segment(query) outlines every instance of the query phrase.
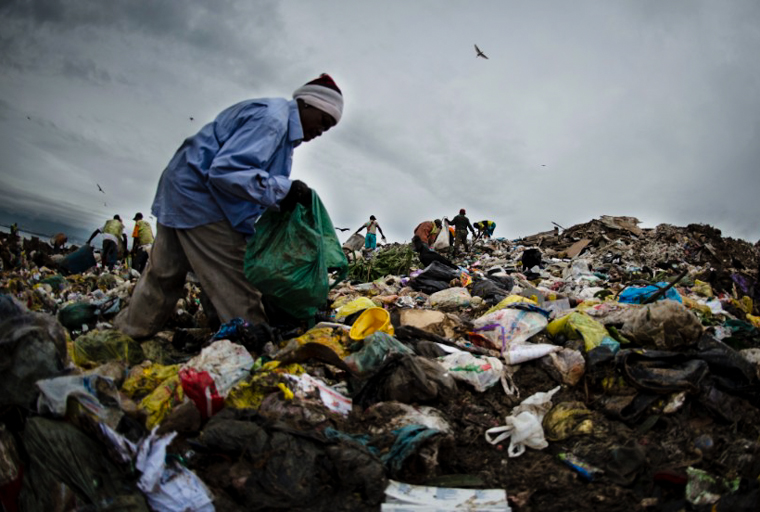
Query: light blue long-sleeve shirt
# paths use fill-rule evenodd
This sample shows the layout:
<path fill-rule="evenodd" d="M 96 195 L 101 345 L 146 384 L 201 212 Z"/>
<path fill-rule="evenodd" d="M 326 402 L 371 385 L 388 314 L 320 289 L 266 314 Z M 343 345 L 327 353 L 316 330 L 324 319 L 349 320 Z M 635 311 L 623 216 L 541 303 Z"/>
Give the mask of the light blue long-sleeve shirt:
<path fill-rule="evenodd" d="M 161 176 L 152 209 L 158 223 L 168 227 L 186 229 L 227 219 L 236 230 L 246 234 L 254 234 L 254 223 L 267 208 L 276 207 L 289 191 L 293 150 L 304 137 L 296 101 L 282 98 L 245 100 L 226 109 L 196 134 L 186 139 L 177 151 Z"/>

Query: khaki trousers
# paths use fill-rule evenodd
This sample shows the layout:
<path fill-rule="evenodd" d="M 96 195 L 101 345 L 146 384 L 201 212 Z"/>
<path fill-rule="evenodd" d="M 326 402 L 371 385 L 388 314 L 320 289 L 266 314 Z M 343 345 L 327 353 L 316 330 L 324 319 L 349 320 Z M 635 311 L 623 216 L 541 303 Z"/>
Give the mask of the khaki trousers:
<path fill-rule="evenodd" d="M 173 312 L 178 300 L 183 296 L 187 273 L 193 271 L 218 313 L 220 320 L 224 323 L 238 316 L 255 324 L 267 321 L 261 301 L 261 294 L 245 278 L 243 267 L 246 244 L 244 235 L 234 230 L 227 220 L 188 229 L 175 229 L 158 224 L 156 236 L 146 268 L 135 287 L 129 306 L 118 314 L 113 326 L 135 339 L 149 338 L 159 332 Z"/>

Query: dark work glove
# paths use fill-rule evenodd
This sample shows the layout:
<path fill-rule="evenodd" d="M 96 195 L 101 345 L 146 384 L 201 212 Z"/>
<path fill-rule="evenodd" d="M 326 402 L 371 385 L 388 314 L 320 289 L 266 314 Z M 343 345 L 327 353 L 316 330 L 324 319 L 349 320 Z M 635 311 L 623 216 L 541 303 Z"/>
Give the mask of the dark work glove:
<path fill-rule="evenodd" d="M 291 211 L 295 208 L 296 204 L 301 204 L 307 207 L 311 206 L 311 199 L 312 191 L 305 183 L 299 180 L 294 180 L 291 185 L 290 191 L 280 203 L 280 211 L 287 212 Z"/>

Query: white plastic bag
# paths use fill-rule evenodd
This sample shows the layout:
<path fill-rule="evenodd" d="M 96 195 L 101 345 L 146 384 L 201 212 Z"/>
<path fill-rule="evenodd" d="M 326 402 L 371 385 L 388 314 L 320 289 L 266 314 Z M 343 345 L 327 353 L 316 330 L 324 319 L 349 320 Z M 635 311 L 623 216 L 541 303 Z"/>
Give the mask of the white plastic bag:
<path fill-rule="evenodd" d="M 524 453 L 526 446 L 538 450 L 546 448 L 548 444 L 545 439 L 542 424 L 543 418 L 552 406 L 551 399 L 554 394 L 560 390 L 560 386 L 546 392 L 540 392 L 530 396 L 519 405 L 513 409 L 512 414 L 505 419 L 505 426 L 490 428 L 485 433 L 486 440 L 492 444 L 497 444 L 506 439 L 511 437 L 508 452 L 510 457 L 516 457 Z"/>
<path fill-rule="evenodd" d="M 442 222 L 442 227 L 433 244 L 431 248 L 437 251 L 447 249 L 450 245 L 450 236 L 448 220 L 444 219 Z"/>
<path fill-rule="evenodd" d="M 218 394 L 225 398 L 231 388 L 241 380 L 248 376 L 254 363 L 253 356 L 242 346 L 225 339 L 219 340 L 204 348 L 199 355 L 189 360 L 182 368 L 192 368 L 199 372 L 207 371 L 214 381 Z"/>
<path fill-rule="evenodd" d="M 547 318 L 541 313 L 512 308 L 504 308 L 485 315 L 477 319 L 473 323 L 474 329 L 488 339 L 496 349 L 506 352 L 512 346 L 526 342 L 529 338 L 543 330 L 548 324 Z"/>
<path fill-rule="evenodd" d="M 429 300 L 430 305 L 434 308 L 444 310 L 450 310 L 462 307 L 468 307 L 472 301 L 472 297 L 466 288 L 458 287 L 452 287 L 434 293 L 430 295 Z"/>
<path fill-rule="evenodd" d="M 478 392 L 483 392 L 491 387 L 498 382 L 504 380 L 504 366 L 498 358 L 485 356 L 479 357 L 467 352 L 459 352 L 440 357 L 439 356 L 438 361 L 450 374 L 454 379 L 470 383 Z"/>

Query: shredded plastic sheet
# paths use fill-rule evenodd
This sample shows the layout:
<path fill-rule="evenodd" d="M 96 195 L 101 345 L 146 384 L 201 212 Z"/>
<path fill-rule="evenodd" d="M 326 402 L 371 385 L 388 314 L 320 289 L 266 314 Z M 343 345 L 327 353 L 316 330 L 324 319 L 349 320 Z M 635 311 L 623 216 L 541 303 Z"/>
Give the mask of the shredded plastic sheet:
<path fill-rule="evenodd" d="M 347 416 L 352 408 L 352 400 L 344 396 L 325 384 L 325 383 L 305 373 L 300 375 L 287 374 L 283 376 L 295 382 L 296 382 L 301 396 L 318 390 L 320 398 L 326 407 L 332 411 Z"/>
<path fill-rule="evenodd" d="M 467 489 L 443 488 L 408 484 L 396 481 L 390 480 L 385 492 L 386 500 L 380 508 L 384 512 L 421 511 L 441 511 L 456 510 L 461 511 L 510 512 L 506 491 L 502 489 Z"/>
<path fill-rule="evenodd" d="M 166 448 L 176 436 L 176 432 L 163 436 L 157 436 L 155 427 L 150 435 L 141 441 L 135 460 L 135 467 L 143 473 L 137 485 L 144 494 L 152 510 L 159 512 L 183 512 L 188 511 L 211 512 L 215 510 L 211 493 L 202 481 L 193 472 L 176 462 L 166 464 Z"/>

